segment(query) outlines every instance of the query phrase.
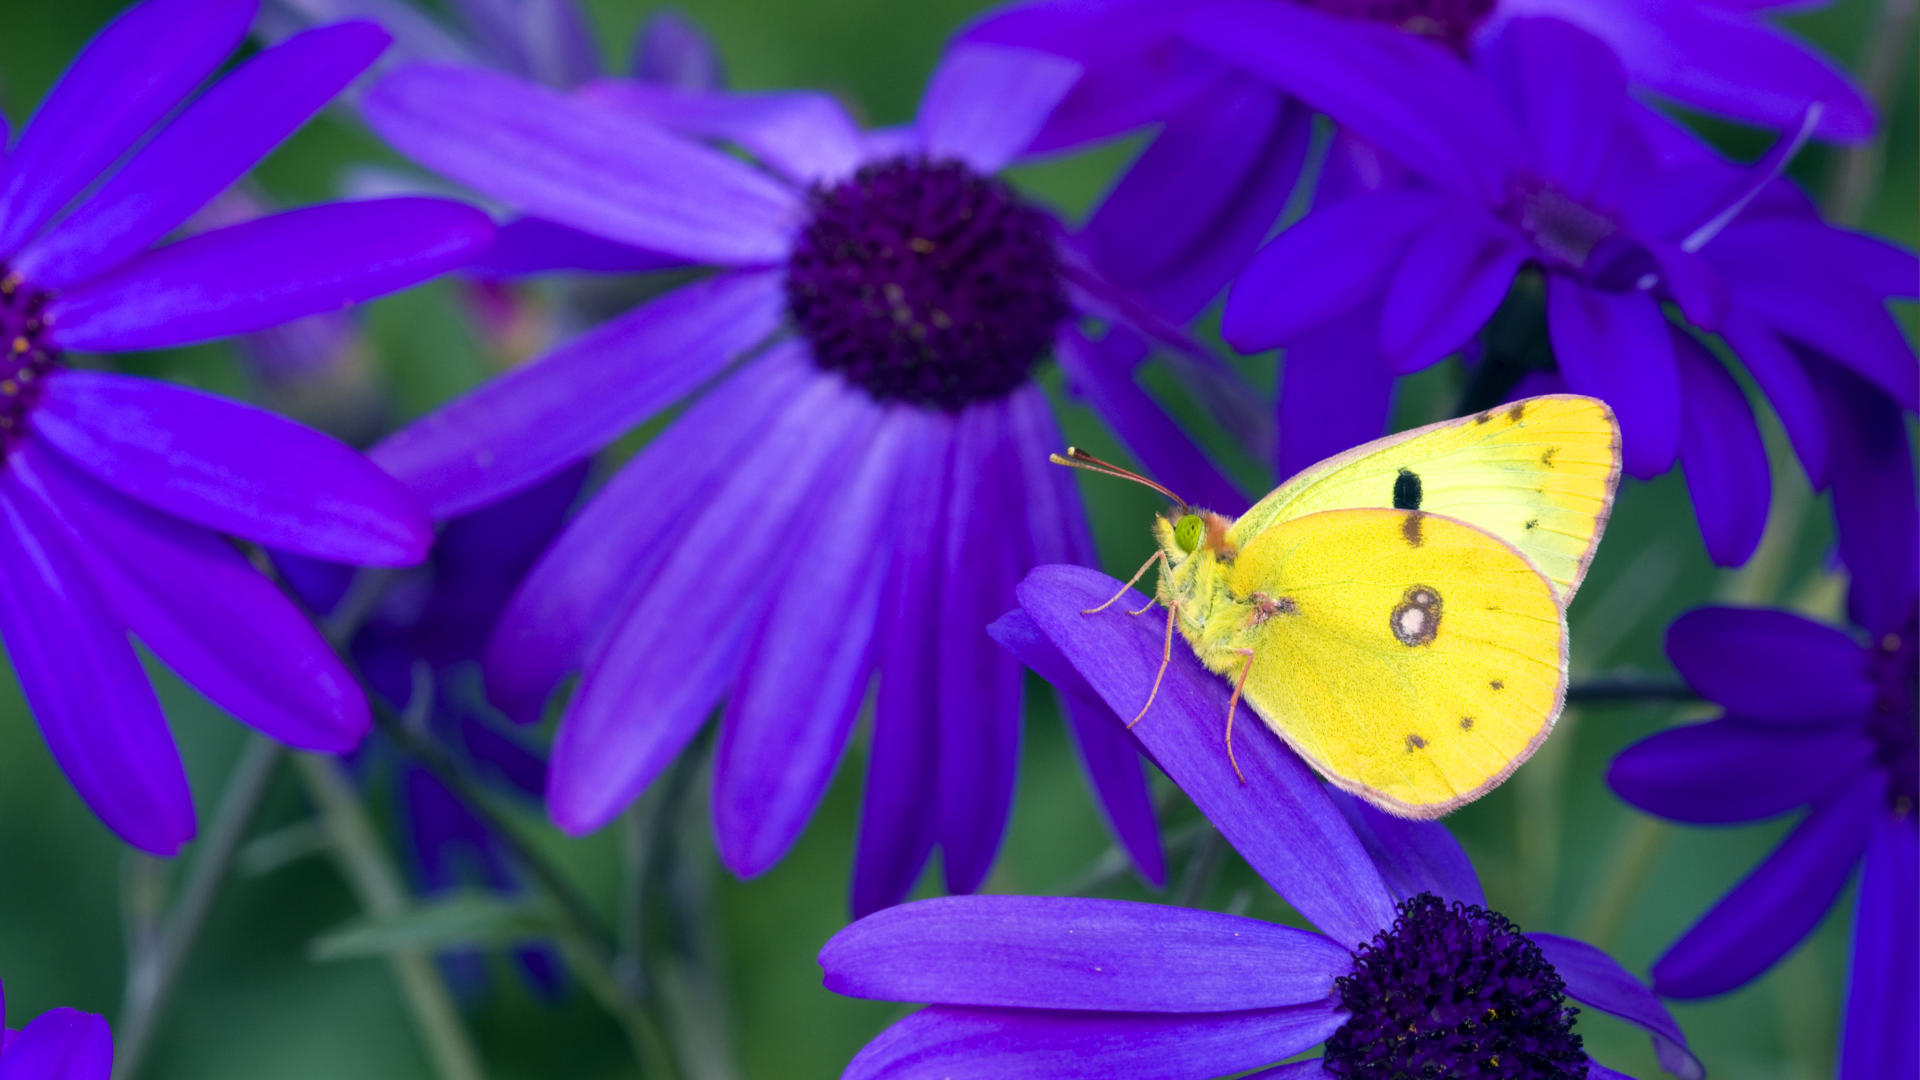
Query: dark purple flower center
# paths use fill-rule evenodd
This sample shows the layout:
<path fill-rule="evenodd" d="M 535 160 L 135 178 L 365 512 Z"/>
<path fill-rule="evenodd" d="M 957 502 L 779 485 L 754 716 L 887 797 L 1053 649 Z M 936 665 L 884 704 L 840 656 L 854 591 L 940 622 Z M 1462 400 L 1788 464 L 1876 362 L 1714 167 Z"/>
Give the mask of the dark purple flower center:
<path fill-rule="evenodd" d="M 1889 776 L 1889 803 L 1897 812 L 1910 816 L 1920 804 L 1920 714 L 1917 710 L 1916 679 L 1920 677 L 1920 664 L 1917 660 L 1920 625 L 1911 621 L 1903 632 L 1886 635 L 1872 652 L 1868 668 L 1879 690 L 1867 725 L 1876 745 L 1876 759 Z"/>
<path fill-rule="evenodd" d="M 1564 984 L 1537 946 L 1504 917 L 1476 906 L 1445 902 L 1427 892 L 1401 903 L 1395 924 L 1359 949 L 1352 972 L 1336 980 L 1336 990 L 1350 1018 L 1326 1043 L 1323 1066 L 1328 1074 L 1360 1080 L 1420 1080 L 1443 1077 L 1472 1077 L 1478 1080 L 1583 1080 L 1589 1061 L 1572 1023 L 1578 1010 L 1566 1004 Z"/>
<path fill-rule="evenodd" d="M 27 417 L 41 396 L 44 381 L 57 362 L 59 353 L 44 340 L 46 328 L 44 313 L 51 294 L 28 285 L 17 273 L 0 263 L 0 457 L 11 450 L 25 432 Z"/>
<path fill-rule="evenodd" d="M 1300 0 L 1307 6 L 1336 15 L 1383 23 L 1405 32 L 1436 39 L 1458 52 L 1465 52 L 1473 33 L 1495 7 L 1495 0 Z"/>
<path fill-rule="evenodd" d="M 879 399 L 957 411 L 970 403 L 1002 397 L 1024 383 L 1049 350 L 1060 325 L 1070 313 L 1049 218 L 1019 200 L 1009 187 L 958 162 L 904 156 L 867 166 L 842 183 L 816 188 L 809 200 L 811 218 L 798 237 L 788 265 L 786 288 L 789 314 L 819 367 L 840 373 Z"/>
<path fill-rule="evenodd" d="M 1526 178 L 1513 181 L 1500 213 L 1527 236 L 1548 268 L 1575 271 L 1587 270 L 1597 250 L 1618 232 L 1618 227 L 1609 215 L 1567 195 L 1550 182 L 1534 178 Z"/>

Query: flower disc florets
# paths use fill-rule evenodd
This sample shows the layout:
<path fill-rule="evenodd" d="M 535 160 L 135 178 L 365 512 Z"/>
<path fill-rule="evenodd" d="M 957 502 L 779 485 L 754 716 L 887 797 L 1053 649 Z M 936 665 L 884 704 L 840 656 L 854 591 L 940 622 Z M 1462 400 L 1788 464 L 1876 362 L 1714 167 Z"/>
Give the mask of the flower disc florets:
<path fill-rule="evenodd" d="M 841 183 L 815 189 L 810 200 L 811 217 L 795 243 L 785 282 L 789 313 L 820 367 L 838 372 L 881 400 L 957 410 L 972 402 L 1001 397 L 1023 384 L 1048 351 L 1069 309 L 1049 218 L 1019 200 L 1007 186 L 958 162 L 905 157 L 869 165 Z"/>
<path fill-rule="evenodd" d="M 1336 15 L 1382 23 L 1406 32 L 1436 39 L 1463 53 L 1475 30 L 1494 8 L 1494 0 L 1304 0 L 1307 6 Z"/>
<path fill-rule="evenodd" d="M 18 274 L 0 264 L 0 455 L 10 451 L 24 433 L 27 417 L 40 397 L 45 379 L 57 361 L 58 353 L 43 340 L 46 328 L 44 313 L 50 294 L 25 284 Z"/>
<path fill-rule="evenodd" d="M 1401 904 L 1395 924 L 1359 949 L 1352 972 L 1336 980 L 1337 994 L 1350 1019 L 1327 1041 L 1323 1066 L 1328 1074 L 1360 1080 L 1417 1080 L 1470 1077 L 1480 1080 L 1582 1080 L 1589 1064 L 1580 1037 L 1571 1030 L 1577 1009 L 1567 1007 L 1563 982 L 1535 945 L 1504 917 L 1476 906 L 1445 902 L 1425 892 Z"/>
<path fill-rule="evenodd" d="M 1538 253 L 1552 268 L 1575 271 L 1587 269 L 1596 252 L 1618 232 L 1618 227 L 1609 215 L 1567 195 L 1552 183 L 1527 177 L 1511 183 L 1501 214 L 1530 240 Z"/>
<path fill-rule="evenodd" d="M 1890 777 L 1888 800 L 1895 811 L 1910 815 L 1920 803 L 1920 731 L 1920 716 L 1916 712 L 1916 678 L 1920 676 L 1920 661 L 1917 657 L 1917 640 L 1920 636 L 1920 628 L 1911 622 L 1903 632 L 1884 636 L 1870 662 L 1870 670 L 1878 690 L 1868 728 L 1875 741 L 1877 761 Z"/>

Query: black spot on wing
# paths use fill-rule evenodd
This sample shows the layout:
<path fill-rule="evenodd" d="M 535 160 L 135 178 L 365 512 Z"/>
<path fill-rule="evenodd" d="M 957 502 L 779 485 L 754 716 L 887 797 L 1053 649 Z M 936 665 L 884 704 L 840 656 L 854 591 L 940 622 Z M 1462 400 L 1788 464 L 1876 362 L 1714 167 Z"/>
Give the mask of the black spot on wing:
<path fill-rule="evenodd" d="M 1503 680 L 1496 679 L 1490 681 L 1488 685 L 1490 689 L 1497 692 L 1503 690 L 1505 685 Z"/>
<path fill-rule="evenodd" d="M 1420 735 L 1413 733 L 1409 733 L 1406 737 L 1406 742 L 1407 752 L 1411 753 L 1415 750 L 1424 748 L 1427 744 L 1426 740 Z"/>
<path fill-rule="evenodd" d="M 1526 402 L 1515 402 L 1508 411 L 1507 415 L 1509 420 L 1517 424 L 1524 419 L 1526 412 Z"/>
<path fill-rule="evenodd" d="M 1475 722 L 1474 718 L 1470 716 L 1463 716 L 1459 722 L 1460 729 L 1464 731 L 1471 730 Z"/>
<path fill-rule="evenodd" d="M 1413 510 L 1408 513 L 1403 521 L 1402 528 L 1403 536 L 1410 547 L 1420 547 L 1423 543 L 1423 519 L 1425 515 L 1420 510 Z"/>
<path fill-rule="evenodd" d="M 1538 518 L 1528 519 L 1524 524 L 1524 528 L 1529 531 L 1539 528 L 1540 522 Z"/>
<path fill-rule="evenodd" d="M 1540 456 L 1540 464 L 1544 467 L 1549 468 L 1553 468 L 1553 459 L 1557 452 L 1557 448 L 1553 447 L 1548 447 Z"/>
<path fill-rule="evenodd" d="M 1398 470 L 1393 489 L 1393 508 L 1403 510 L 1420 510 L 1423 496 L 1421 479 L 1417 473 L 1403 467 Z"/>

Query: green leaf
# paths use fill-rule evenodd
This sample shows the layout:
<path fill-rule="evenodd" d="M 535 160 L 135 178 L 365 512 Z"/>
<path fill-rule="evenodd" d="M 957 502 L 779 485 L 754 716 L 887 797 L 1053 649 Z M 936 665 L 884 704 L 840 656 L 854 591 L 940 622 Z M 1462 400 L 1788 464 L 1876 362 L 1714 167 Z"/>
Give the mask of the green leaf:
<path fill-rule="evenodd" d="M 356 920 L 315 938 L 308 951 L 314 960 L 333 960 L 379 956 L 406 949 L 441 950 L 451 948 L 505 945 L 557 935 L 558 928 L 542 909 L 524 902 L 514 902 L 481 893 L 464 893 L 417 904 L 401 914 L 382 919 Z"/>

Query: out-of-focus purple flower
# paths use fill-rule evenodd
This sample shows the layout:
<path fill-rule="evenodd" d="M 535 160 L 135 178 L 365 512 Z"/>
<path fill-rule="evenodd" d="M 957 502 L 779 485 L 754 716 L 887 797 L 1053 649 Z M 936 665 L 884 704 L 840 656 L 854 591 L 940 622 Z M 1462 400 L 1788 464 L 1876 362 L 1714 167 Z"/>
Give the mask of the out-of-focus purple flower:
<path fill-rule="evenodd" d="M 582 463 L 501 500 L 444 524 L 429 561 L 384 583 L 382 596 L 348 646 L 373 690 L 476 780 L 520 799 L 539 801 L 545 790 L 546 764 L 540 752 L 506 729 L 484 697 L 479 662 L 486 640 L 513 590 L 556 535 L 584 485 L 588 470 Z M 521 892 L 524 884 L 503 840 L 428 768 L 396 749 L 393 773 L 413 872 L 422 895 L 431 896 L 467 887 L 511 895 Z M 358 587 L 349 568 L 283 557 L 282 572 L 315 609 L 332 610 Z M 557 989 L 561 963 L 549 947 L 527 944 L 513 950 L 517 963 L 536 988 L 548 994 Z M 441 954 L 452 984 L 474 994 L 486 985 L 485 956 L 474 950 L 458 950 Z M 375 752 L 364 762 L 363 775 L 374 776 L 389 755 Z"/>
<path fill-rule="evenodd" d="M 1022 673 L 983 633 L 1028 565 L 1093 557 L 1085 521 L 1068 477 L 1045 463 L 1061 437 L 1032 370 L 1050 356 L 1079 357 L 1078 317 L 1091 311 L 1125 321 L 1124 302 L 1079 263 L 1055 221 L 993 176 L 1020 153 L 1077 72 L 1071 63 L 1028 51 L 977 47 L 956 51 L 937 69 L 912 128 L 862 133 L 832 99 L 811 93 L 701 94 L 619 83 L 573 99 L 492 73 L 426 66 L 400 70 L 369 92 L 364 113 L 402 151 L 501 202 L 616 242 L 720 268 L 720 273 L 618 317 L 393 436 L 374 455 L 445 517 L 486 504 L 602 447 L 646 417 L 707 387 L 572 523 L 509 605 L 487 655 L 488 690 L 510 714 L 530 719 L 571 670 L 584 673 L 558 729 L 547 801 L 554 821 L 576 833 L 606 824 L 677 755 L 724 697 L 712 806 L 721 855 L 736 873 L 761 873 L 787 851 L 819 800 L 876 676 L 875 730 L 852 902 L 864 912 L 899 900 L 939 844 L 950 888 L 967 892 L 984 879 L 1005 827 L 1018 757 Z M 1075 722 L 1096 786 L 1119 834 L 1150 877 L 1162 868 L 1143 776 L 1124 738 Z M 1196 455 L 1170 423 L 1141 456 L 1176 463 Z M 664 130 L 667 125 L 744 147 L 764 168 Z"/>
<path fill-rule="evenodd" d="M 1758 543 L 1770 498 L 1770 476 L 1757 426 L 1739 385 L 1695 333 L 1723 333 L 1789 427 L 1816 483 L 1825 483 L 1826 432 L 1812 375 L 1791 350 L 1803 346 L 1857 372 L 1906 409 L 1920 400 L 1920 374 L 1885 300 L 1913 296 L 1917 273 L 1912 255 L 1877 240 L 1827 227 L 1776 174 L 1798 142 L 1791 139 L 1750 170 L 1733 168 L 1704 152 L 1664 168 L 1616 59 L 1591 35 L 1554 20 L 1515 20 L 1481 61 L 1486 77 L 1402 36 L 1359 24 L 1344 26 L 1357 67 L 1391 73 L 1400 94 L 1356 93 L 1350 76 L 1308 71 L 1274 76 L 1430 181 L 1367 189 L 1338 158 L 1329 168 L 1346 197 L 1321 205 L 1263 249 L 1233 286 L 1222 326 L 1229 341 L 1246 350 L 1319 343 L 1329 328 L 1369 334 L 1388 370 L 1369 373 L 1370 348 L 1289 354 L 1283 403 L 1348 381 L 1342 402 L 1385 390 L 1393 377 L 1428 365 L 1468 344 L 1506 302 L 1522 324 L 1547 326 L 1534 350 L 1570 389 L 1605 398 L 1621 416 L 1626 466 L 1637 476 L 1652 476 L 1682 459 L 1711 555 L 1724 564 L 1742 563 Z M 1296 414 L 1308 426 L 1286 434 L 1326 451 L 1329 439 L 1350 437 L 1337 409 Z M 1671 322 L 1661 304 L 1677 307 L 1687 325 Z M 1361 415 L 1384 416 L 1384 395 Z M 1359 311 L 1378 329 L 1351 324 Z"/>
<path fill-rule="evenodd" d="M 962 32 L 962 38 L 1052 51 L 1081 63 L 1086 73 L 1036 139 L 1036 150 L 1068 147 L 1111 136 L 1156 121 L 1171 121 L 1192 103 L 1228 91 L 1236 63 L 1261 76 L 1270 68 L 1348 66 L 1351 81 L 1365 85 L 1374 75 L 1350 66 L 1342 50 L 1344 27 L 1359 22 L 1421 39 L 1471 59 L 1488 52 L 1516 19 L 1545 15 L 1578 25 L 1606 43 L 1620 58 L 1633 84 L 1699 110 L 1776 128 L 1795 128 L 1809 103 L 1825 105 L 1819 135 L 1848 142 L 1868 138 L 1875 124 L 1873 107 L 1835 64 L 1758 17 L 1756 12 L 1776 5 L 1707 0 L 1424 0 L 1317 0 L 1279 5 L 1269 0 L 1197 0 L 1179 5 L 1150 0 L 1039 0 L 1004 5 Z M 1209 47 L 1216 34 L 1240 38 L 1246 51 L 1218 54 Z M 1373 93 L 1395 94 L 1398 84 L 1375 84 Z M 1197 37 L 1185 33 L 1195 23 L 1206 29 Z"/>
<path fill-rule="evenodd" d="M 170 856 L 196 829 L 186 775 L 128 634 L 235 717 L 297 748 L 336 752 L 354 746 L 369 725 L 365 699 L 311 625 L 220 533 L 320 558 L 378 566 L 416 563 L 432 541 L 431 525 L 407 490 L 343 444 L 260 410 L 195 391 L 68 365 L 68 354 L 163 348 L 252 332 L 409 286 L 469 259 L 491 235 L 485 217 L 459 204 L 417 199 L 307 207 L 148 249 L 235 180 L 371 62 L 388 39 L 366 23 L 315 30 L 253 57 L 182 108 L 182 102 L 240 42 L 254 9 L 247 0 L 149 0 L 122 14 L 87 46 L 34 115 L 0 173 L 0 445 L 7 457 L 0 488 L 0 632 L 53 756 L 94 811 L 131 845 Z M 169 123 L 140 144 L 151 127 L 178 108 Z M 119 170 L 95 180 L 138 143 Z"/>
<path fill-rule="evenodd" d="M 850 1064 L 848 1078 L 1032 1075 L 1198 1080 L 1272 1066 L 1262 1077 L 1413 1075 L 1548 1078 L 1618 1077 L 1588 1058 L 1573 1024 L 1572 998 L 1648 1030 L 1663 1066 L 1683 1078 L 1703 1075 L 1678 1026 L 1643 985 L 1598 948 L 1552 934 L 1525 934 L 1487 906 L 1471 863 L 1441 824 L 1392 818 L 1323 785 L 1279 740 L 1257 725 L 1237 756 L 1246 781 L 1237 778 L 1218 738 L 1229 698 L 1224 682 L 1182 651 L 1164 673 L 1153 715 L 1133 729 L 1141 744 L 1263 878 L 1321 930 L 1315 933 L 1227 914 L 1112 900 L 986 896 L 923 900 L 869 916 L 838 934 L 820 953 L 828 988 L 846 995 L 931 1004 L 878 1036 Z M 1122 614 L 1083 615 L 1119 585 L 1095 570 L 1053 566 L 1035 570 L 1018 589 L 1021 608 L 994 624 L 998 639 L 1114 731 L 1145 696 L 1161 662 L 1157 628 Z M 1323 1043 L 1319 1058 L 1274 1065 Z"/>
<path fill-rule="evenodd" d="M 1912 959 L 1917 943 L 1913 914 L 1920 900 L 1916 807 L 1920 804 L 1920 713 L 1917 709 L 1915 566 L 1920 563 L 1911 450 L 1903 419 L 1882 401 L 1881 427 L 1842 442 L 1835 463 L 1836 504 L 1844 494 L 1861 502 L 1851 542 L 1843 531 L 1842 552 L 1852 574 L 1850 599 L 1857 635 L 1775 609 L 1702 608 L 1683 615 L 1669 630 L 1666 651 L 1690 686 L 1725 710 L 1719 718 L 1656 734 L 1619 754 L 1608 773 L 1612 788 L 1631 804 L 1674 821 L 1722 825 L 1768 818 L 1805 808 L 1806 814 L 1777 849 L 1679 939 L 1653 966 L 1654 986 L 1665 996 L 1692 998 L 1727 992 L 1762 974 L 1811 932 L 1861 865 L 1838 1075 L 1843 1080 L 1908 1075 L 1920 1067 L 1920 1044 L 1914 1024 L 1920 989 Z"/>
<path fill-rule="evenodd" d="M 109 1080 L 113 1058 L 112 1034 L 106 1021 L 98 1015 L 63 1007 L 46 1011 L 17 1031 L 4 1025 L 4 993 L 0 991 L 0 1078 L 7 1080 Z"/>

